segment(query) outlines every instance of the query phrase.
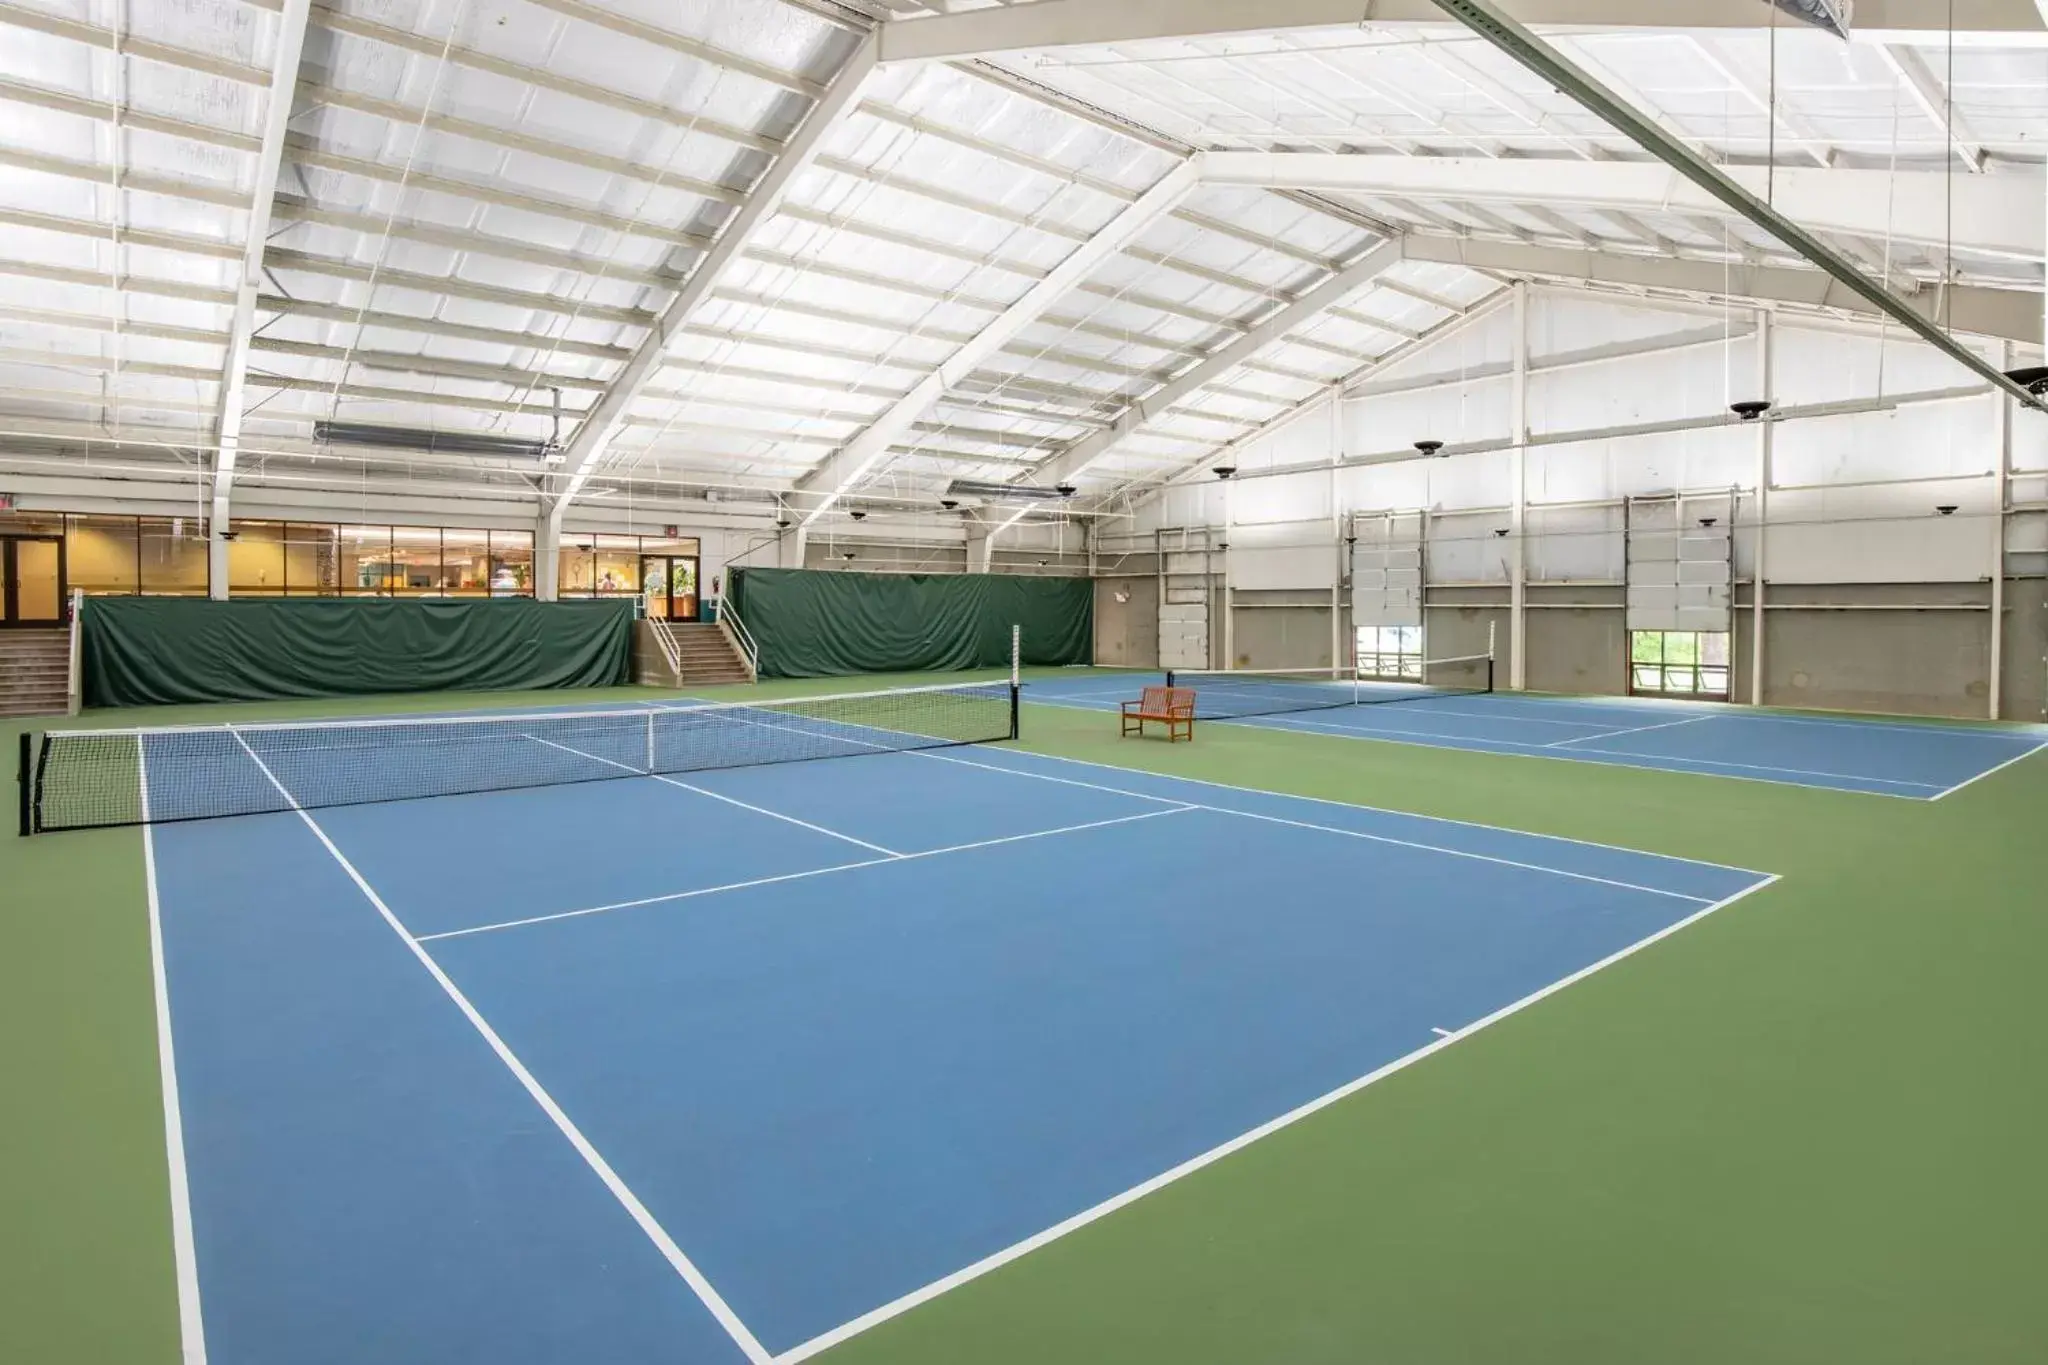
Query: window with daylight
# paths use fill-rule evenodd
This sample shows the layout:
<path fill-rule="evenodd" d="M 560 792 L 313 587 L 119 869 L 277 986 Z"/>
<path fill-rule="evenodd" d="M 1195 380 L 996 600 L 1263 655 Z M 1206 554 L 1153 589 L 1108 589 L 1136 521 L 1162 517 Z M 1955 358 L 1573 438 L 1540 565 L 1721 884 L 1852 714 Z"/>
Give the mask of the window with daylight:
<path fill-rule="evenodd" d="M 1651 631 L 1631 631 L 1630 691 L 1637 695 L 1691 696 L 1725 700 L 1729 693 L 1731 635 L 1724 632 Z"/>
<path fill-rule="evenodd" d="M 1423 632 L 1420 626 L 1363 626 L 1356 629 L 1356 665 L 1361 676 L 1388 678 L 1419 679 L 1423 676 Z"/>

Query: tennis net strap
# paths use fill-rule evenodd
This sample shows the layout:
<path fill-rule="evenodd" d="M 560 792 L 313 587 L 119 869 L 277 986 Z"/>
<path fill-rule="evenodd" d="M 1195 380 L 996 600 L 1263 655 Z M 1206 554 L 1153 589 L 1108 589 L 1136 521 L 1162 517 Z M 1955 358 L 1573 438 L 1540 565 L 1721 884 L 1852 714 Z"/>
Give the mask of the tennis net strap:
<path fill-rule="evenodd" d="M 1411 702 L 1492 692 L 1494 685 L 1494 661 L 1490 654 L 1422 661 L 1419 676 L 1388 678 L 1361 675 L 1353 669 L 1213 670 L 1175 670 L 1168 673 L 1168 685 L 1195 690 L 1197 719 L 1237 719 L 1365 705 Z"/>
<path fill-rule="evenodd" d="M 685 773 L 815 759 L 931 749 L 1015 738 L 1018 689 L 1004 681 L 767 701 L 554 713 L 50 732 L 42 736 L 29 774 L 23 823 L 35 832 L 166 822 L 507 790 L 628 777 Z"/>

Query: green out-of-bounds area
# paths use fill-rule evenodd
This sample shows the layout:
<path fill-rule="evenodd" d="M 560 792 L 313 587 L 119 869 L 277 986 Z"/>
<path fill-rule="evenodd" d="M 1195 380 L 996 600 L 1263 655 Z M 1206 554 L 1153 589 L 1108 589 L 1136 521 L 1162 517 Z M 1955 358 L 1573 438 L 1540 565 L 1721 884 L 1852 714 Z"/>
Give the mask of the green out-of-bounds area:
<path fill-rule="evenodd" d="M 1779 873 L 1781 881 L 1290 1128 L 870 1331 L 820 1357 L 834 1365 L 1018 1365 L 1097 1360 L 1142 1365 L 1788 1362 L 2041 1362 L 2048 1352 L 2048 752 L 1935 802 L 1214 725 L 1192 745 L 1118 740 L 1113 715 L 1031 706 L 1023 746 L 1046 753 L 1614 844 Z M 149 1364 L 180 1359 L 141 835 L 99 831 L 0 841 L 0 1062 L 8 1108 L 0 1129 L 0 1362 Z M 646 699 L 659 693 L 623 691 L 413 698 L 116 713 L 127 724 Z M 760 689 L 771 696 L 847 689 L 845 679 Z M 1371 898 L 1371 885 L 1343 885 L 1329 896 Z"/>

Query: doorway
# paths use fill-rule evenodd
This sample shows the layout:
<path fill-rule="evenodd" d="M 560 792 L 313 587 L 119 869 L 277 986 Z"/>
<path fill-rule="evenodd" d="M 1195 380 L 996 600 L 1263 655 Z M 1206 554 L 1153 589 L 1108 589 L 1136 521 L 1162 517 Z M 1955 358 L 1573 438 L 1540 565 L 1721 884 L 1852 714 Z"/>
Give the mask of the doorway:
<path fill-rule="evenodd" d="M 61 537 L 0 536 L 0 627 L 47 627 L 65 623 L 68 591 L 65 545 Z"/>
<path fill-rule="evenodd" d="M 695 622 L 699 616 L 698 574 L 700 561 L 695 557 L 644 555 L 642 559 L 642 580 L 650 614 L 660 619 L 679 622 Z"/>

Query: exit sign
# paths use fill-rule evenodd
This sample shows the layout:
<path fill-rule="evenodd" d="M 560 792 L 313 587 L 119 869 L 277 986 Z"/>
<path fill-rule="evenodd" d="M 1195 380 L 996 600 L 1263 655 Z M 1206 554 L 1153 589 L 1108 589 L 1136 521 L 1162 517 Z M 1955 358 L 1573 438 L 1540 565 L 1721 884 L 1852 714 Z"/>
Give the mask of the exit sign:
<path fill-rule="evenodd" d="M 0 492 L 0 511 L 10 511 L 14 509 L 15 503 L 15 494 Z"/>
<path fill-rule="evenodd" d="M 670 524 L 664 527 L 664 537 L 671 539 L 679 538 L 680 533 L 680 525 Z"/>

